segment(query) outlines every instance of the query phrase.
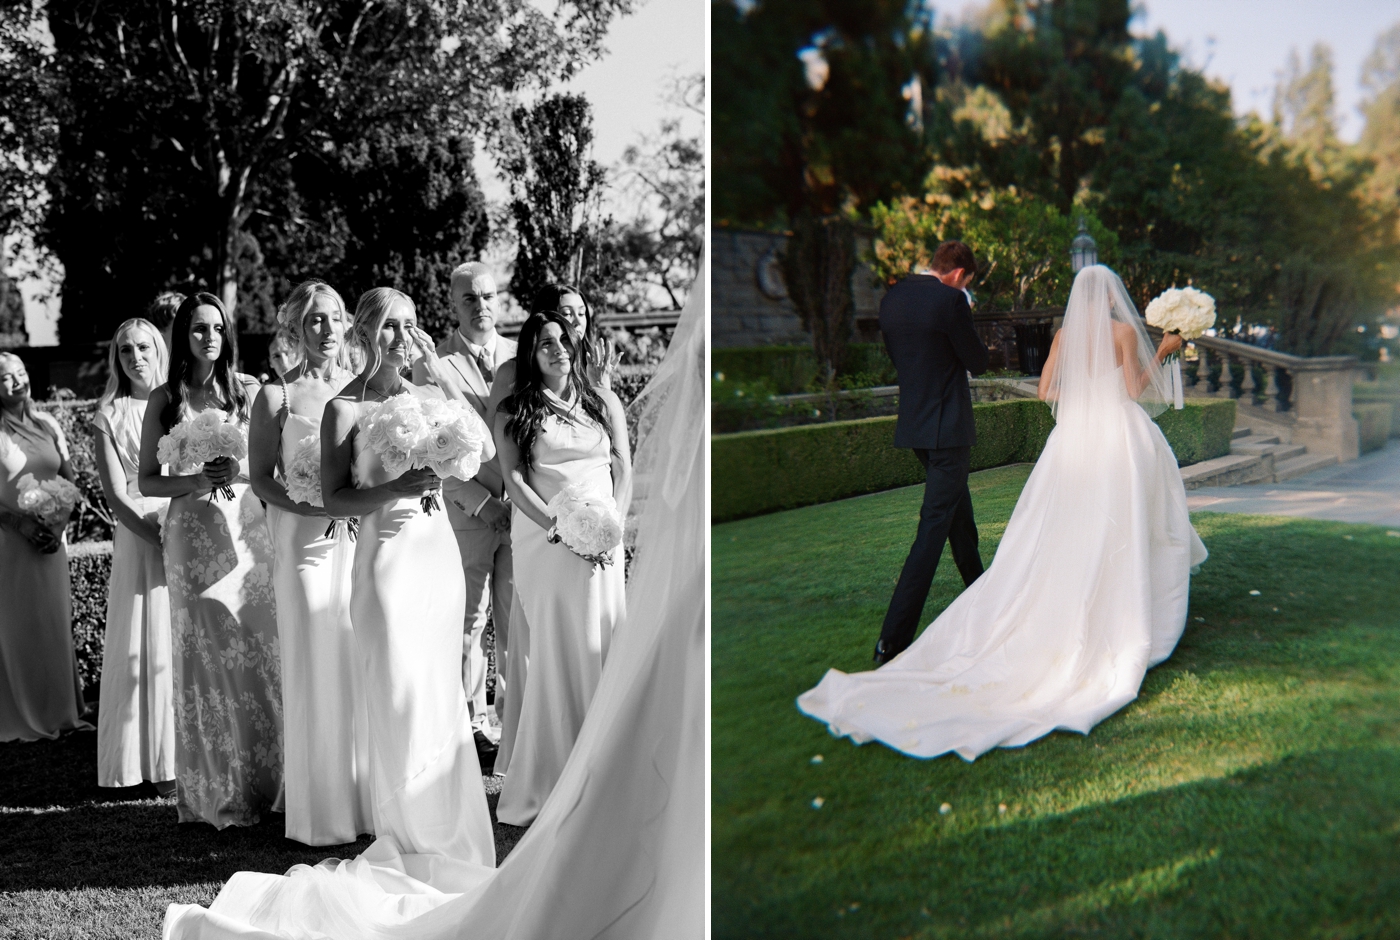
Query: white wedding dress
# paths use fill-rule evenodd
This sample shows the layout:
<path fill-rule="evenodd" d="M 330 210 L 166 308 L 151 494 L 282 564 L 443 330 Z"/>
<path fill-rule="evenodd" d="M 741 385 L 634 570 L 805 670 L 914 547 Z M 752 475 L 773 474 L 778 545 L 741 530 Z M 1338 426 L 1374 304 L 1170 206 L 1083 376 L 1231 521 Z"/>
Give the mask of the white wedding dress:
<path fill-rule="evenodd" d="M 1058 729 L 1084 733 L 1135 698 L 1147 669 L 1170 656 L 1185 626 L 1190 573 L 1208 554 L 1189 521 L 1183 484 L 1172 451 L 1148 412 L 1164 408 L 1172 389 L 1120 280 L 1106 268 L 1094 265 L 1078 274 L 1066 314 L 1052 391 L 1057 423 L 1018 500 L 993 562 L 901 655 L 877 670 L 851 675 L 833 669 L 797 700 L 800 710 L 860 744 L 874 739 L 912 756 L 928 759 L 952 751 L 969 761 L 995 747 L 1019 747 Z M 1114 347 L 1114 323 L 1134 329 L 1137 357 L 1121 366 Z M 1146 382 L 1135 401 L 1127 382 Z"/>
<path fill-rule="evenodd" d="M 699 940 L 705 935 L 706 875 L 706 689 L 708 528 L 704 289 L 706 274 L 703 265 L 665 360 L 643 397 L 635 481 L 639 497 L 646 494 L 637 522 L 637 557 L 627 591 L 628 621 L 614 638 L 602 676 L 566 766 L 531 828 L 498 869 L 475 878 L 470 870 L 425 870 L 381 840 L 356 860 L 295 867 L 285 876 L 243 872 L 232 877 L 209 910 L 193 905 L 170 905 L 163 930 L 166 940 L 284 940 L 331 937 L 337 940 L 613 940 Z"/>

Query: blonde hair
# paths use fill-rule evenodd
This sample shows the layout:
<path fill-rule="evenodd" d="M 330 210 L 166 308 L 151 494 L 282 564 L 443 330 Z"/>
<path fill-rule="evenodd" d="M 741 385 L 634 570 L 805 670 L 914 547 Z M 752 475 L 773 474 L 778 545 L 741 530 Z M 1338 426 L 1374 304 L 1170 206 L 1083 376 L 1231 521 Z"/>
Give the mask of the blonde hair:
<path fill-rule="evenodd" d="M 120 363 L 119 347 L 125 334 L 138 329 L 144 329 L 152 339 L 157 352 L 156 373 L 151 384 L 153 389 L 165 384 L 167 378 L 169 355 L 161 332 L 152 322 L 144 318 L 132 318 L 123 322 L 116 330 L 110 343 L 108 353 L 108 375 L 106 385 L 97 405 L 99 411 L 119 397 L 129 397 L 132 393 L 130 381 Z"/>
<path fill-rule="evenodd" d="M 403 302 L 416 317 L 416 306 L 409 296 L 393 288 L 381 287 L 372 289 L 362 294 L 358 301 L 351 330 L 356 343 L 363 354 L 363 365 L 359 374 L 368 377 L 374 375 L 380 368 L 382 358 L 377 336 L 386 318 L 396 303 Z"/>
<path fill-rule="evenodd" d="M 343 316 L 348 316 L 348 311 L 340 294 L 326 282 L 314 278 L 303 282 L 296 287 L 277 311 L 278 332 L 277 336 L 300 361 L 306 361 L 304 323 L 319 297 L 329 297 Z M 343 368 L 353 368 L 349 344 L 343 342 L 337 356 L 337 364 Z"/>

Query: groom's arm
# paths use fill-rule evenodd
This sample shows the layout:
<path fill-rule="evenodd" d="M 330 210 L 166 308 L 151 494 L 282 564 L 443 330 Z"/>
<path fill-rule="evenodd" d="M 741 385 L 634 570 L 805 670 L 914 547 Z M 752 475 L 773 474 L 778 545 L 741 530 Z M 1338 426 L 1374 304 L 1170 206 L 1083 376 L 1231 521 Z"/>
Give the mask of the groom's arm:
<path fill-rule="evenodd" d="M 953 309 L 947 331 L 947 335 L 959 360 L 969 372 L 978 376 L 987 370 L 989 363 L 989 351 L 976 332 L 972 318 L 970 306 L 960 291 L 953 301 Z"/>

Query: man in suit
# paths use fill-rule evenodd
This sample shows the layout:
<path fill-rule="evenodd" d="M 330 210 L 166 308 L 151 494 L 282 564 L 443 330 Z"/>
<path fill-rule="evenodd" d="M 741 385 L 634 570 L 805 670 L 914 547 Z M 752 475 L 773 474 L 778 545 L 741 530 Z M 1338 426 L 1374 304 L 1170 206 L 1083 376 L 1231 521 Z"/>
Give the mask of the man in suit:
<path fill-rule="evenodd" d="M 487 661 L 481 644 L 488 615 L 493 618 L 498 667 L 496 706 L 499 715 L 504 695 L 501 664 L 506 653 L 513 585 L 509 506 L 505 497 L 498 459 L 483 463 L 477 476 L 469 481 L 445 480 L 443 487 L 447 512 L 458 543 L 467 590 L 463 674 L 477 749 L 484 769 L 494 764 L 497 748 L 490 729 L 486 699 Z M 448 373 L 484 421 L 498 368 L 515 357 L 517 343 L 495 332 L 499 296 L 491 270 L 479 261 L 458 266 L 451 274 L 451 303 L 459 325 L 436 349 L 437 356 L 449 366 Z M 426 368 L 420 363 L 414 366 L 413 381 L 420 386 L 428 383 Z"/>
<path fill-rule="evenodd" d="M 911 645 L 946 540 L 965 583 L 970 585 L 983 571 L 968 484 L 971 448 L 976 438 L 967 373 L 980 374 L 988 368 L 989 352 L 975 331 L 966 289 L 976 270 L 974 254 L 964 243 L 954 241 L 941 244 L 934 254 L 931 273 L 909 276 L 893 286 L 881 300 L 879 320 L 886 347 L 898 373 L 899 403 L 894 446 L 912 449 L 927 473 L 917 535 L 905 562 L 886 615 L 874 658 L 879 665 L 888 661 Z"/>

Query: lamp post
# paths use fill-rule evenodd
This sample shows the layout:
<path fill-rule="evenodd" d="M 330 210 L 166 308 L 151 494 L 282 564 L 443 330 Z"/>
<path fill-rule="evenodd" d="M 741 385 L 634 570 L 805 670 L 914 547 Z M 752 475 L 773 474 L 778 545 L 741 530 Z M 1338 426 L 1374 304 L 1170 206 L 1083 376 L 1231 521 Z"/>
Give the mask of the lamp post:
<path fill-rule="evenodd" d="M 1097 264 L 1098 260 L 1096 243 L 1089 233 L 1084 219 L 1081 215 L 1079 222 L 1079 228 L 1078 233 L 1071 243 L 1071 265 L 1072 273 L 1077 273 L 1086 266 Z"/>

